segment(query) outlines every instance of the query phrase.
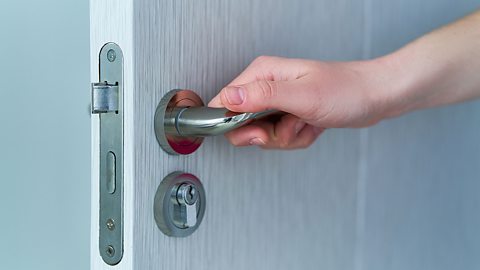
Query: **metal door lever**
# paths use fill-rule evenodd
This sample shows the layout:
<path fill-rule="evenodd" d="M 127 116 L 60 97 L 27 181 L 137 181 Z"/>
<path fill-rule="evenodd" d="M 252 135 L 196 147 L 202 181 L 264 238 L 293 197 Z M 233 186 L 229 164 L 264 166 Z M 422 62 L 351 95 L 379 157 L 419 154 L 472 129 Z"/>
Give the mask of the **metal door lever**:
<path fill-rule="evenodd" d="M 172 135 L 186 137 L 200 137 L 213 136 L 225 133 L 245 125 L 256 119 L 268 116 L 278 112 L 277 110 L 270 110 L 254 113 L 236 113 L 224 108 L 215 108 L 205 107 L 177 107 L 172 110 L 171 114 L 165 117 L 164 122 L 165 128 L 165 132 Z"/>
<path fill-rule="evenodd" d="M 239 113 L 230 111 L 224 108 L 215 108 L 205 107 L 200 97 L 190 90 L 172 90 L 164 96 L 157 107 L 155 115 L 155 131 L 157 140 L 162 148 L 167 152 L 171 154 L 189 154 L 194 152 L 200 146 L 203 141 L 203 137 L 212 136 L 222 134 L 245 125 L 257 119 L 279 113 L 276 109 L 253 113 Z"/>

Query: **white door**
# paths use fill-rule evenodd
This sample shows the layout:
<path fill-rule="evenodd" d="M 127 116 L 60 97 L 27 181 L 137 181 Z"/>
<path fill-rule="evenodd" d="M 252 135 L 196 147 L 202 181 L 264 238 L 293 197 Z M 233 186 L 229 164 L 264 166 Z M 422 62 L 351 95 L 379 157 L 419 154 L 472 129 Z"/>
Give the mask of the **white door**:
<path fill-rule="evenodd" d="M 453 158 L 447 155 L 431 157 L 436 167 L 417 167 L 418 154 L 401 146 L 403 137 L 392 143 L 388 139 L 406 130 L 405 125 L 423 127 L 425 123 L 442 126 L 439 116 L 423 113 L 369 130 L 329 130 L 310 149 L 294 151 L 265 151 L 255 148 L 234 148 L 221 136 L 206 138 L 202 146 L 190 155 L 168 155 L 158 144 L 154 127 L 154 116 L 158 103 L 171 89 L 192 89 L 206 102 L 258 55 L 271 55 L 328 60 L 362 59 L 392 50 L 419 34 L 418 25 L 425 31 L 463 14 L 479 4 L 467 1 L 428 1 L 424 3 L 396 1 L 405 5 L 386 4 L 379 0 L 303 1 L 272 0 L 246 1 L 91 0 L 91 36 L 92 82 L 99 82 L 99 67 L 123 61 L 122 81 L 107 81 L 124 89 L 119 109 L 124 128 L 119 139 L 123 148 L 115 155 L 116 189 L 112 193 L 112 159 L 102 152 L 100 119 L 108 112 L 92 116 L 92 269 L 361 269 L 419 269 L 426 264 L 437 269 L 446 267 L 444 253 L 468 267 L 476 265 L 474 254 L 465 251 L 479 250 L 479 245 L 467 239 L 480 239 L 469 227 L 480 223 L 478 215 L 461 215 L 462 220 L 451 226 L 465 233 L 464 238 L 452 240 L 448 231 L 432 229 L 426 237 L 425 230 L 443 219 L 423 219 L 418 223 L 415 217 L 424 215 L 428 192 L 417 194 L 418 205 L 398 211 L 403 200 L 408 201 L 409 190 L 416 190 L 416 180 L 436 187 L 437 172 L 451 173 Z M 168 236 L 159 229 L 154 213 L 155 195 L 164 177 L 179 171 L 196 176 L 205 189 L 205 214 L 193 233 L 185 237 Z M 480 151 L 466 153 L 467 168 L 460 180 L 460 193 L 479 187 L 472 179 L 480 175 L 470 164 L 480 161 Z M 465 111 L 480 112 L 479 105 L 450 109 L 446 114 L 453 120 L 467 115 L 469 122 L 480 118 Z M 414 145 L 423 145 L 431 139 L 421 135 L 422 130 L 414 130 L 406 138 Z M 471 209 L 480 204 L 470 193 L 468 200 L 459 195 L 453 204 Z M 111 41 L 117 45 L 116 60 L 108 63 L 108 51 L 98 57 L 103 46 Z M 417 239 L 421 248 L 429 251 L 409 261 L 407 255 Z M 475 143 L 473 134 L 465 143 L 455 132 L 448 131 L 459 148 Z M 399 198 L 392 202 L 389 197 L 389 185 L 398 185 Z M 402 26 L 397 34 L 385 35 L 386 27 L 395 27 L 395 22 Z M 105 217 L 105 207 L 112 207 L 115 218 Z M 479 128 L 465 128 L 462 133 L 479 134 Z M 442 250 L 434 241 L 455 244 Z M 437 149 L 437 145 L 426 144 L 424 154 Z M 381 219 L 393 203 L 391 219 Z M 452 196 L 446 184 L 439 194 Z M 396 153 L 406 162 L 396 164 Z M 409 13 L 412 18 L 405 27 L 404 19 Z M 447 209 L 446 215 L 457 213 L 454 209 Z M 445 11 L 451 12 L 452 16 L 444 16 Z"/>

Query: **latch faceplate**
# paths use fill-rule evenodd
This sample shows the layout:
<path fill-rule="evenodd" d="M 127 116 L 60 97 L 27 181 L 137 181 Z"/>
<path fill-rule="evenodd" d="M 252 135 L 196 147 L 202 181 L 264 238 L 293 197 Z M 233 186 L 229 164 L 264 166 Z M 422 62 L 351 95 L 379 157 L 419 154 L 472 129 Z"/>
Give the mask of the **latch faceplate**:
<path fill-rule="evenodd" d="M 92 114 L 98 114 L 100 123 L 99 182 L 100 197 L 99 202 L 99 249 L 101 256 L 106 263 L 110 265 L 118 264 L 121 260 L 123 256 L 123 191 L 124 145 L 123 141 L 124 131 L 123 88 L 123 54 L 119 46 L 114 43 L 107 43 L 102 48 L 99 55 L 99 83 L 92 83 Z"/>

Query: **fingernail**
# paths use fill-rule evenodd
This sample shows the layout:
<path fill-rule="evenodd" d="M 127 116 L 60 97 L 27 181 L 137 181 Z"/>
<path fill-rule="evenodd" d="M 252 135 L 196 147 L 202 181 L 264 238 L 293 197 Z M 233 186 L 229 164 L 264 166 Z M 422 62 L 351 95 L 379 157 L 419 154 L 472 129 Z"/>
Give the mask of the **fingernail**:
<path fill-rule="evenodd" d="M 301 131 L 299 130 L 302 130 L 306 123 L 300 120 L 295 124 L 295 134 L 297 134 Z"/>
<path fill-rule="evenodd" d="M 264 141 L 260 138 L 256 138 L 258 137 L 251 139 L 249 142 L 250 145 L 265 145 L 265 141 Z"/>
<path fill-rule="evenodd" d="M 227 101 L 232 105 L 238 105 L 242 104 L 245 98 L 245 94 L 243 88 L 239 87 L 227 87 L 225 91 Z"/>

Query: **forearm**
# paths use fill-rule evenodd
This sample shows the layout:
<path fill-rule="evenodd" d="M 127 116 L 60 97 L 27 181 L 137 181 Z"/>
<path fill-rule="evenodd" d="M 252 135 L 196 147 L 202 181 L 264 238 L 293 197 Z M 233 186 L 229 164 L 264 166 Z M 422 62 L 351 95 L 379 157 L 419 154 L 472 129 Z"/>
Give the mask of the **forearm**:
<path fill-rule="evenodd" d="M 384 118 L 393 117 L 410 111 L 460 102 L 475 98 L 480 97 L 480 12 L 476 12 L 456 22 L 439 29 L 420 38 L 394 53 L 372 61 L 379 69 L 379 84 L 382 88 L 377 90 L 382 93 L 376 96 L 381 98 L 377 102 L 383 106 Z"/>

